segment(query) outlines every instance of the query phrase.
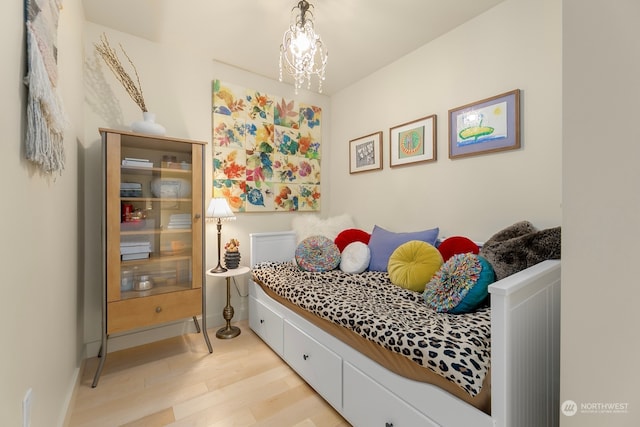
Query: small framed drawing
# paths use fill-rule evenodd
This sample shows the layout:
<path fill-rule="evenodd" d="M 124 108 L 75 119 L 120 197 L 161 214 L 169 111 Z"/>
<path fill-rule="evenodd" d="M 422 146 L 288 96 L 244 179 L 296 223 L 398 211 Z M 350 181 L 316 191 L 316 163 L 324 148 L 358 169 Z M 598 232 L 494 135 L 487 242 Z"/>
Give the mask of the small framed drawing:
<path fill-rule="evenodd" d="M 382 159 L 382 131 L 381 131 L 355 139 L 349 141 L 350 169 L 351 174 L 365 171 L 378 170 L 383 168 Z"/>
<path fill-rule="evenodd" d="M 449 159 L 458 158 L 500 151 L 516 149 L 520 147 L 520 90 L 516 89 L 499 95 L 449 110 Z"/>
<path fill-rule="evenodd" d="M 435 161 L 437 157 L 436 152 L 436 116 L 435 114 L 390 128 L 390 167 L 396 167 L 414 163 Z"/>

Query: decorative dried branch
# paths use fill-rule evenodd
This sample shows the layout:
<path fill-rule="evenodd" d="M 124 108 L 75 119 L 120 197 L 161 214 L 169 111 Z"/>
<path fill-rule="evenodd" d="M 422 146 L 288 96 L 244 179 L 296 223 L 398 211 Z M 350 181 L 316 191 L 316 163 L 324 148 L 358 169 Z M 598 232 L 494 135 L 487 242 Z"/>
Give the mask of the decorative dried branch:
<path fill-rule="evenodd" d="M 129 95 L 144 113 L 148 111 L 145 104 L 141 85 L 137 69 L 120 43 L 120 48 L 134 70 L 137 84 L 133 80 L 122 65 L 116 51 L 109 44 L 106 34 L 103 33 L 101 37 L 101 44 L 95 44 L 96 49 L 115 76 L 122 85 Z"/>

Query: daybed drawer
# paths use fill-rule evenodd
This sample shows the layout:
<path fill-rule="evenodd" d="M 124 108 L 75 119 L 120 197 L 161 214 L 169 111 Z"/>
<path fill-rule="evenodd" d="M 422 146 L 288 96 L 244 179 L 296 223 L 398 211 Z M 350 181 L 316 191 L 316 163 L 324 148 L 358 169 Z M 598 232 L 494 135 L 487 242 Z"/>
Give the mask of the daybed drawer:
<path fill-rule="evenodd" d="M 249 297 L 249 324 L 251 329 L 259 336 L 279 355 L 283 356 L 283 318 L 271 310 L 261 302 L 253 297 Z"/>
<path fill-rule="evenodd" d="M 342 404 L 342 359 L 336 354 L 285 320 L 284 325 L 284 358 L 290 366 L 335 408 L 340 408 Z"/>
<path fill-rule="evenodd" d="M 400 427 L 431 426 L 437 427 L 438 425 L 420 413 L 414 408 L 404 402 L 385 388 L 373 380 L 349 363 L 345 361 L 344 366 L 343 396 L 344 396 L 343 407 L 344 415 L 353 425 L 360 426 Z"/>

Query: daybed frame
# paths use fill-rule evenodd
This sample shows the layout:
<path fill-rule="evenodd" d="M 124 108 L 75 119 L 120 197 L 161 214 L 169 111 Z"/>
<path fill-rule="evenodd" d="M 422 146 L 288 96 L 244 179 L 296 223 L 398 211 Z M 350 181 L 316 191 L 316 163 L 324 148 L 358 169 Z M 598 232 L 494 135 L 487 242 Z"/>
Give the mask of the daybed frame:
<path fill-rule="evenodd" d="M 257 284 L 250 280 L 249 319 L 250 327 L 306 381 L 347 420 L 355 426 L 424 426 L 523 427 L 557 426 L 559 406 L 560 261 L 546 261 L 492 284 L 489 289 L 491 297 L 491 416 L 435 386 L 402 377 L 388 370 L 269 297 Z M 250 234 L 251 265 L 266 261 L 289 261 L 293 259 L 297 243 L 294 231 Z"/>

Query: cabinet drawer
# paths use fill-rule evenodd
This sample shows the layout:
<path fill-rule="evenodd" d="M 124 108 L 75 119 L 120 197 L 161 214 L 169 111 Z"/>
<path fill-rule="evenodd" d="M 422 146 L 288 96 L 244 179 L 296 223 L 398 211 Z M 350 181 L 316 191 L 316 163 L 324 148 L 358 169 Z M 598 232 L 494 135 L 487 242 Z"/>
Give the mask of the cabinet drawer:
<path fill-rule="evenodd" d="M 332 405 L 336 408 L 342 408 L 342 358 L 285 320 L 284 325 L 284 358 L 291 367 L 308 383 Z"/>
<path fill-rule="evenodd" d="M 343 384 L 344 402 L 344 416 L 354 425 L 360 426 L 401 427 L 428 426 L 439 426 L 382 386 L 373 380 L 349 363 L 344 362 L 344 380 Z"/>
<path fill-rule="evenodd" d="M 201 314 L 201 289 L 195 289 L 184 291 L 174 292 L 151 296 L 112 302 L 107 304 L 107 334 L 120 332 L 135 328 L 143 327 L 190 317 Z"/>
<path fill-rule="evenodd" d="M 283 356 L 283 318 L 274 312 L 254 297 L 252 295 L 249 299 L 249 324 L 251 329 L 259 336 L 279 355 Z"/>

